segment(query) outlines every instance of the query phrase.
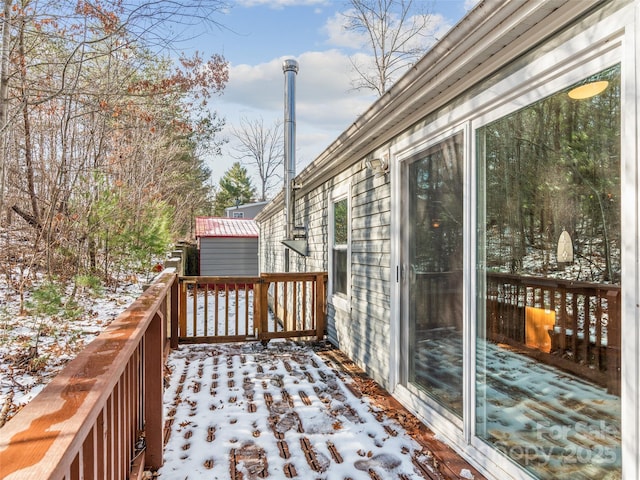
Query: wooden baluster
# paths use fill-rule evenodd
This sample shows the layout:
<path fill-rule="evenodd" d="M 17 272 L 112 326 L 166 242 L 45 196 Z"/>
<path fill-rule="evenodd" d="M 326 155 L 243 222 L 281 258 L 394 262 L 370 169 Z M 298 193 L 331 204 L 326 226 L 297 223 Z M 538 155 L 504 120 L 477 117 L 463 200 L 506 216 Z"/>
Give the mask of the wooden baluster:
<path fill-rule="evenodd" d="M 173 281 L 171 286 L 170 299 L 171 304 L 170 313 L 171 318 L 170 347 L 175 350 L 178 346 L 179 328 L 179 298 L 178 300 L 179 292 L 179 280 L 177 274 Z"/>
<path fill-rule="evenodd" d="M 614 395 L 620 395 L 621 389 L 621 307 L 620 299 L 621 297 L 620 291 L 609 290 L 607 293 L 607 311 L 608 315 L 607 334 L 607 372 L 608 384 L 607 388 L 608 392 Z"/>
<path fill-rule="evenodd" d="M 602 342 L 602 318 L 603 314 L 602 307 L 602 293 L 600 289 L 597 289 L 595 297 L 596 301 L 595 328 L 595 345 L 593 346 L 594 352 L 594 364 L 597 370 L 600 371 L 602 370 L 602 360 L 601 356 Z"/>
<path fill-rule="evenodd" d="M 321 340 L 324 338 L 325 322 L 325 303 L 326 299 L 325 286 L 325 278 L 324 274 L 317 274 L 315 281 L 315 288 L 313 289 L 315 294 L 315 307 L 316 305 L 315 314 L 316 332 L 317 340 Z"/>
<path fill-rule="evenodd" d="M 204 336 L 208 336 L 208 316 L 209 288 L 209 284 L 205 282 L 204 291 L 204 309 L 203 334 Z"/>
<path fill-rule="evenodd" d="M 249 284 L 245 282 L 244 287 L 245 310 L 245 331 L 244 335 L 247 337 L 250 336 L 249 323 L 249 313 L 250 309 L 249 302 Z"/>
<path fill-rule="evenodd" d="M 214 328 L 214 336 L 218 337 L 219 331 L 219 287 L 217 283 L 215 283 L 214 286 L 214 323 L 215 321 Z"/>
<path fill-rule="evenodd" d="M 274 306 L 274 332 L 277 331 L 277 327 L 276 327 L 279 316 L 279 307 L 278 286 L 278 282 L 273 282 L 274 290 L 273 302 Z"/>
<path fill-rule="evenodd" d="M 158 312 L 151 322 L 145 336 L 144 368 L 145 376 L 144 386 L 145 390 L 145 426 L 146 448 L 146 466 L 154 470 L 160 468 L 163 463 L 163 367 L 162 324 L 164 319 Z"/>
<path fill-rule="evenodd" d="M 229 336 L 229 287 L 228 283 L 225 283 L 224 287 L 225 295 L 224 294 L 225 302 L 225 336 Z"/>
<path fill-rule="evenodd" d="M 301 314 L 302 321 L 302 330 L 312 329 L 313 327 L 312 325 L 307 327 L 306 305 L 307 307 L 307 281 L 302 281 L 302 295 L 301 293 L 302 300 L 302 316 Z"/>
<path fill-rule="evenodd" d="M 287 281 L 283 282 L 283 314 L 282 318 L 283 328 L 285 332 L 288 331 L 288 295 L 288 293 L 289 285 Z"/>
<path fill-rule="evenodd" d="M 258 301 L 260 302 L 259 308 L 261 327 L 261 332 L 265 334 L 269 333 L 268 314 L 268 292 L 270 283 L 268 281 L 262 280 L 260 284 L 260 293 Z M 274 333 L 275 331 L 275 324 L 276 324 L 274 320 Z"/>
<path fill-rule="evenodd" d="M 298 282 L 295 280 L 291 282 L 292 286 L 292 296 L 291 300 L 292 308 L 291 316 L 292 330 L 295 331 L 298 329 L 301 329 L 299 323 L 298 311 L 298 307 L 297 286 Z"/>
<path fill-rule="evenodd" d="M 180 296 L 179 305 L 180 309 L 179 320 L 179 336 L 186 337 L 187 311 L 187 291 L 188 287 L 186 283 L 182 281 L 180 288 Z"/>
<path fill-rule="evenodd" d="M 239 291 L 238 284 L 234 282 L 235 300 L 235 307 L 234 311 L 235 317 L 235 335 L 240 335 L 239 328 Z"/>
<path fill-rule="evenodd" d="M 561 297 L 560 302 L 560 316 L 558 322 L 560 327 L 560 331 L 558 335 L 558 346 L 563 356 L 566 349 L 566 344 L 567 312 L 567 302 L 566 304 L 567 296 L 567 292 L 565 287 L 560 287 L 560 294 Z"/>
<path fill-rule="evenodd" d="M 195 337 L 197 336 L 197 302 L 198 284 L 196 280 L 193 285 L 193 304 L 192 327 L 192 336 Z"/>
<path fill-rule="evenodd" d="M 590 335 L 591 315 L 591 296 L 587 293 L 583 293 L 584 301 L 583 340 L 582 349 L 582 358 L 584 365 L 589 366 L 591 365 L 590 353 L 591 349 Z"/>

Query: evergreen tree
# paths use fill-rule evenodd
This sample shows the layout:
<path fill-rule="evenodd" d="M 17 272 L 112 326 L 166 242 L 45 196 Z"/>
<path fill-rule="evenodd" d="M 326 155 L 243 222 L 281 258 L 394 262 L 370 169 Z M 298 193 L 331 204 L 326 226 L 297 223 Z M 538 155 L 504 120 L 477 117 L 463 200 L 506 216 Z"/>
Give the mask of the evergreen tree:
<path fill-rule="evenodd" d="M 256 192 L 248 175 L 246 168 L 242 167 L 240 162 L 235 162 L 230 169 L 225 172 L 219 183 L 219 190 L 216 195 L 214 207 L 214 215 L 223 217 L 225 208 L 233 206 L 253 202 Z"/>

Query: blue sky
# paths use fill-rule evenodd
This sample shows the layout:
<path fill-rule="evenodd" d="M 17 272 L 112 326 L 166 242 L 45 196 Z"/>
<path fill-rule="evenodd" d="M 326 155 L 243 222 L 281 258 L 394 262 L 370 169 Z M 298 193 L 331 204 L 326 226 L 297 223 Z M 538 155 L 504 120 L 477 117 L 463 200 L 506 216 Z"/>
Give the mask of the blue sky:
<path fill-rule="evenodd" d="M 221 177 L 234 161 L 234 139 L 230 129 L 243 118 L 251 120 L 261 117 L 268 126 L 284 117 L 284 76 L 281 62 L 286 58 L 296 58 L 300 69 L 296 79 L 296 161 L 298 173 L 336 139 L 376 98 L 369 92 L 352 90 L 351 83 L 353 72 L 348 56 L 368 54 L 365 42 L 342 28 L 340 13 L 348 8 L 345 1 L 336 0 L 234 0 L 231 7 L 214 19 L 224 27 L 210 30 L 193 41 L 194 47 L 205 54 L 220 53 L 230 62 L 230 79 L 222 96 L 211 100 L 211 106 L 228 122 L 223 135 L 231 140 L 223 149 L 223 156 L 209 159 L 213 183 L 217 185 Z M 441 36 L 464 16 L 465 12 L 473 6 L 475 0 L 414 0 L 432 14 L 431 39 Z"/>

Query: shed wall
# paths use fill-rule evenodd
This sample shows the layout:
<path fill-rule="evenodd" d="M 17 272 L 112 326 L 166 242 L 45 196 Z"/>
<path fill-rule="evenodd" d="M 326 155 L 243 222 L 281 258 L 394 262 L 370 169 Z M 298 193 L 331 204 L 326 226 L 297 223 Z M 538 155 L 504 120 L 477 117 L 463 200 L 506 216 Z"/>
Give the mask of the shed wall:
<path fill-rule="evenodd" d="M 225 238 L 205 237 L 200 239 L 200 275 L 207 276 L 255 276 L 259 274 L 258 250 L 258 238 L 241 238 L 235 237 Z"/>

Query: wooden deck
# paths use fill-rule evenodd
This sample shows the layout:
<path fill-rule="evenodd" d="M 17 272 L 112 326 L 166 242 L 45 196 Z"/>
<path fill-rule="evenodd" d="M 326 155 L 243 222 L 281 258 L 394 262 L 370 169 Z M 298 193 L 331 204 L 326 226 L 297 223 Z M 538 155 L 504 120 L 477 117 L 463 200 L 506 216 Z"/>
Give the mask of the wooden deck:
<path fill-rule="evenodd" d="M 184 345 L 169 355 L 170 372 L 165 400 L 165 466 L 158 471 L 158 478 L 172 480 L 188 470 L 190 479 L 229 478 L 233 480 L 265 478 L 398 479 L 401 480 L 483 478 L 477 471 L 440 441 L 421 423 L 342 354 L 324 342 L 305 343 L 285 341 L 264 345 L 259 342 L 207 345 Z"/>
<path fill-rule="evenodd" d="M 188 297 L 189 283 L 180 285 L 178 276 L 168 270 L 51 382 L 39 395 L 0 430 L 0 477 L 6 480 L 32 478 L 57 480 L 96 479 L 122 480 L 142 478 L 143 471 L 156 471 L 163 466 L 165 442 L 179 435 L 168 428 L 163 416 L 164 362 L 171 346 L 178 348 L 180 340 L 196 345 L 183 345 L 180 349 L 216 348 L 198 343 L 208 341 L 208 331 L 199 336 L 196 328 L 189 333 L 184 299 Z M 390 439 L 404 427 L 416 436 L 420 448 L 409 451 L 400 450 L 375 456 L 371 450 L 350 452 L 331 447 L 331 432 L 325 432 L 329 455 L 321 456 L 309 439 L 312 431 L 300 423 L 299 442 L 290 444 L 277 428 L 253 438 L 251 447 L 235 449 L 232 455 L 234 466 L 252 464 L 264 473 L 258 478 L 268 477 L 268 459 L 261 456 L 258 438 L 279 442 L 282 454 L 310 464 L 313 472 L 321 472 L 326 461 L 338 463 L 356 454 L 354 479 L 363 474 L 372 479 L 385 478 L 400 456 L 409 456 L 413 465 L 411 475 L 397 478 L 458 478 L 463 469 L 482 479 L 473 468 L 434 438 L 432 434 L 378 386 L 359 371 L 339 352 L 324 348 L 317 354 L 330 364 L 335 376 L 330 382 L 321 376 L 289 379 L 290 383 L 308 381 L 302 396 L 302 388 L 286 393 L 279 401 L 289 402 L 297 397 L 297 404 L 326 405 L 328 415 L 340 415 L 341 422 L 358 421 L 346 404 L 340 414 L 330 409 L 346 393 L 360 401 L 369 396 L 376 423 L 357 444 L 371 442 L 370 432 L 377 429 Z M 236 298 L 233 314 L 225 314 L 224 323 L 234 322 L 236 333 L 240 328 L 239 318 L 255 320 L 257 328 L 246 330 L 256 345 L 275 337 L 321 337 L 324 332 L 325 273 L 310 275 L 273 275 L 261 279 L 249 289 L 237 279 L 227 281 L 234 287 L 223 287 L 227 302 L 232 295 Z M 198 285 L 224 285 L 225 279 L 190 279 L 194 312 L 199 309 Z M 242 317 L 239 311 L 239 290 L 250 291 L 260 300 Z M 271 477 L 296 476 L 294 462 Z M 230 467 L 230 478 L 253 478 L 242 469 Z M 225 371 L 227 382 L 238 381 L 245 371 Z M 180 379 L 182 392 L 197 381 L 197 377 Z M 265 408 L 273 408 L 273 396 L 261 395 Z M 205 444 L 216 434 L 208 430 L 201 443 Z M 266 314 L 279 312 L 270 325 Z M 224 348 L 242 348 L 243 342 L 238 344 Z M 351 374 L 353 380 L 339 386 Z M 300 365 L 299 372 L 309 365 Z"/>

